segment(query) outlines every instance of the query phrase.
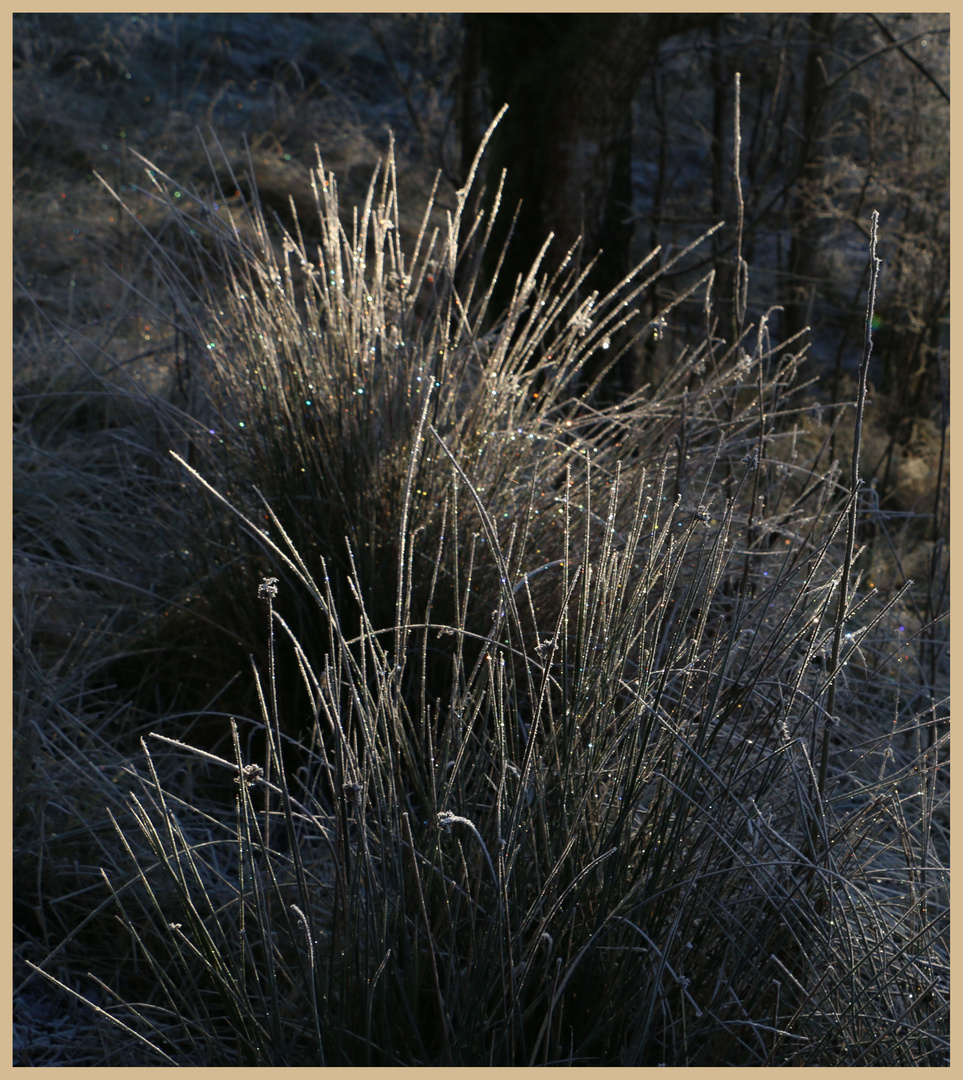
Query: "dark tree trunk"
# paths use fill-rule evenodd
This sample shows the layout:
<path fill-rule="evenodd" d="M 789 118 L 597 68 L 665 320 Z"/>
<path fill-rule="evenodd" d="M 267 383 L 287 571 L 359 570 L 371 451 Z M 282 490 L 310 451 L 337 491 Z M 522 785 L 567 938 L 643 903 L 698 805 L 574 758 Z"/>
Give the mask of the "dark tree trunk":
<path fill-rule="evenodd" d="M 824 108 L 826 93 L 827 52 L 830 45 L 836 17 L 832 14 L 816 13 L 809 16 L 810 30 L 802 99 L 803 117 L 803 134 L 799 178 L 790 206 L 790 225 L 791 235 L 788 270 L 789 274 L 790 301 L 785 305 L 785 337 L 789 338 L 809 324 L 811 303 L 816 286 L 818 235 L 810 208 L 814 194 L 821 189 L 823 181 L 823 163 L 818 147 L 826 126 Z"/>
<path fill-rule="evenodd" d="M 466 178 L 491 116 L 491 108 L 487 96 L 481 49 L 481 36 L 477 28 L 478 16 L 464 15 L 465 31 L 460 77 L 462 181 Z"/>
<path fill-rule="evenodd" d="M 583 264 L 602 251 L 584 289 L 604 293 L 615 287 L 630 269 L 632 226 L 630 222 L 632 102 L 641 78 L 655 59 L 663 39 L 705 24 L 718 16 L 683 16 L 624 14 L 465 15 L 465 68 L 479 64 L 487 74 L 490 105 L 493 114 L 506 102 L 510 108 L 493 137 L 486 173 L 490 196 L 497 188 L 502 170 L 507 171 L 502 205 L 489 252 L 496 258 L 518 203 L 522 203 L 515 232 L 492 299 L 495 313 L 507 306 L 518 275 L 527 273 L 550 231 L 556 236 L 544 268 L 552 271 L 580 236 L 584 239 L 579 259 Z M 475 99 L 464 106 L 465 117 L 476 115 Z M 463 131 L 467 141 L 478 138 L 467 123 Z M 466 69 L 465 87 L 471 86 Z M 470 161 L 474 145 L 465 156 Z"/>

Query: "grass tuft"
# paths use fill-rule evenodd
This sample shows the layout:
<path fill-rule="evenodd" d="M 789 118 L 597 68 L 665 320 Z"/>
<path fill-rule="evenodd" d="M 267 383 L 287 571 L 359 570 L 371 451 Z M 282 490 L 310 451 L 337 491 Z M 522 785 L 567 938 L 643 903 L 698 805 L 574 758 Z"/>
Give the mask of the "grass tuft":
<path fill-rule="evenodd" d="M 659 384 L 607 404 L 599 372 L 654 327 L 638 310 L 651 281 L 645 260 L 611 296 L 584 296 L 575 270 L 531 268 L 505 312 L 491 312 L 480 268 L 491 222 L 475 212 L 474 175 L 443 214 L 431 199 L 416 230 L 402 213 L 391 152 L 358 207 L 344 208 L 320 157 L 312 181 L 316 242 L 266 214 L 252 185 L 247 202 L 181 188 L 147 161 L 147 178 L 167 223 L 145 241 L 170 298 L 165 317 L 177 344 L 177 407 L 88 364 L 104 400 L 150 416 L 118 439 L 117 502 L 101 509 L 132 530 L 139 506 L 153 506 L 150 551 L 178 552 L 153 583 L 117 572 L 143 600 L 140 621 L 101 630 L 83 670 L 126 671 L 129 714 L 110 714 L 88 698 L 71 713 L 74 674 L 46 687 L 24 621 L 17 749 L 47 776 L 86 763 L 55 811 L 74 817 L 99 879 L 85 883 L 92 927 L 110 913 L 127 951 L 78 987 L 74 937 L 25 966 L 92 1006 L 135 1060 L 191 1065 L 944 1065 L 948 1059 L 948 887 L 943 832 L 948 712 L 936 665 L 914 672 L 904 662 L 909 584 L 885 597 L 864 583 L 872 552 L 857 544 L 859 431 L 850 482 L 811 438 L 800 342 L 773 343 L 767 316 L 748 324 L 743 290 L 734 341 L 716 336 L 711 274 L 672 303 L 703 306 L 707 330 Z M 19 504 L 20 565 L 97 580 L 103 605 L 113 596 L 82 536 L 56 547 L 27 498 Z M 18 840 L 20 866 L 46 861 L 65 836 L 33 824 Z M 835 406 L 835 427 L 845 427 L 851 403 Z"/>

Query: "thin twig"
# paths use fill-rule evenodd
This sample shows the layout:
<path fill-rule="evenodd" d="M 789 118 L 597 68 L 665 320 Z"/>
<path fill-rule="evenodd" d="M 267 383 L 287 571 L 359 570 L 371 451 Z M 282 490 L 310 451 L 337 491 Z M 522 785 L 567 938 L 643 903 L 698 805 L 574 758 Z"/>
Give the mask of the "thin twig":
<path fill-rule="evenodd" d="M 863 415 L 866 397 L 868 368 L 872 349 L 872 328 L 877 280 L 881 261 L 877 256 L 878 211 L 873 210 L 871 221 L 870 260 L 870 278 L 864 334 L 864 347 L 860 366 L 853 440 L 851 490 L 843 571 L 840 580 L 839 597 L 830 664 L 830 671 L 837 672 L 844 624 L 849 601 L 849 586 L 853 560 L 859 491 L 862 483 L 859 473 L 859 463 Z M 830 733 L 835 710 L 837 679 L 835 674 L 828 686 L 826 709 L 828 720 L 824 728 L 818 776 L 818 795 L 821 803 L 824 795 L 829 761 Z"/>

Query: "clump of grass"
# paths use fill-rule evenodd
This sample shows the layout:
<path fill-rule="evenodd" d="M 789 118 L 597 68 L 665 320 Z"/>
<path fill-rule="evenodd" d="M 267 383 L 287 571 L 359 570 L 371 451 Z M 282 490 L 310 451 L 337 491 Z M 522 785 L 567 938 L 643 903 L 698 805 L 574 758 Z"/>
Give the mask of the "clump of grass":
<path fill-rule="evenodd" d="M 238 721 L 222 721 L 226 747 L 193 745 L 168 723 L 146 738 L 127 812 L 118 812 L 106 907 L 119 914 L 142 968 L 123 967 L 97 1008 L 131 1043 L 169 1063 L 200 1065 L 923 1065 L 947 1061 L 947 877 L 932 835 L 946 742 L 942 703 L 906 713 L 901 684 L 885 697 L 845 682 L 846 668 L 871 647 L 885 664 L 887 629 L 903 597 L 882 601 L 840 571 L 856 563 L 851 499 L 834 466 L 819 473 L 794 454 L 804 399 L 794 377 L 802 352 L 772 347 L 766 317 L 750 329 L 742 303 L 735 342 L 715 338 L 710 280 L 700 284 L 708 332 L 659 386 L 609 407 L 574 389 L 591 355 L 647 329 L 633 306 L 646 283 L 644 263 L 610 298 L 581 297 L 577 275 L 529 273 L 504 317 L 492 318 L 478 270 L 489 223 L 469 213 L 469 189 L 459 193 L 442 238 L 423 229 L 405 251 L 391 157 L 346 225 L 332 175 L 315 175 L 321 242 L 317 252 L 267 221 L 255 201 L 242 220 L 169 207 L 184 230 L 184 248 L 156 251 L 174 293 L 199 409 L 175 465 L 190 493 L 175 517 L 213 620 L 258 652 L 252 682 L 263 755 L 253 759 Z M 185 791 L 171 765 L 179 756 L 236 782 Z"/>
<path fill-rule="evenodd" d="M 563 268 L 549 281 L 535 265 L 494 330 L 479 272 L 487 225 L 469 214 L 470 185 L 458 193 L 443 236 L 427 227 L 438 215 L 430 200 L 409 253 L 401 246 L 407 223 L 399 208 L 392 156 L 348 226 L 338 202 L 336 179 L 319 165 L 316 180 L 318 250 L 266 220 L 257 201 L 232 213 L 211 211 L 212 201 L 174 187 L 152 166 L 150 174 L 184 240 L 157 246 L 157 262 L 171 282 L 184 342 L 182 372 L 204 419 L 187 434 L 186 457 L 259 522 L 253 537 L 210 502 L 177 516 L 178 547 L 189 552 L 207 619 L 225 629 L 201 662 L 208 674 L 220 655 L 231 672 L 259 647 L 259 613 L 243 589 L 252 572 L 275 572 L 264 558 L 261 530 L 278 537 L 257 497 L 264 497 L 310 567 L 325 559 L 342 619 L 356 619 L 349 580 L 354 567 L 369 616 L 378 629 L 395 625 L 408 533 L 417 539 L 408 585 L 418 608 L 431 596 L 440 619 L 452 621 L 461 602 L 452 581 L 432 570 L 451 478 L 447 458 L 426 434 L 429 424 L 442 434 L 496 521 L 506 545 L 522 504 L 532 502 L 531 524 L 512 549 L 513 567 L 544 551 L 543 564 L 561 555 L 559 490 L 582 503 L 589 459 L 599 475 L 611 472 L 617 459 L 651 462 L 679 429 L 685 369 L 663 385 L 642 413 L 630 402 L 605 414 L 573 401 L 573 384 L 590 355 L 609 352 L 618 335 L 626 348 L 646 327 L 634 302 L 651 283 L 642 266 L 612 298 L 581 297 L 579 276 Z M 467 552 L 481 528 L 472 501 L 462 498 L 448 523 Z M 689 457 L 677 470 L 675 495 L 688 483 L 689 462 L 708 452 L 709 428 L 687 435 Z M 491 556 L 481 557 L 475 582 L 496 606 L 499 586 Z M 303 602 L 291 617 L 302 638 L 317 635 L 316 614 Z M 737 380 L 726 368 L 706 380 L 706 395 Z"/>
<path fill-rule="evenodd" d="M 427 762 L 418 751 L 426 714 L 405 700 L 403 682 L 367 619 L 359 643 L 343 638 L 330 586 L 310 580 L 294 549 L 277 550 L 330 621 L 322 662 L 312 664 L 275 606 L 273 578 L 260 588 L 269 622 L 298 654 L 317 712 L 317 748 L 299 776 L 284 772 L 273 664 L 259 684 L 272 752 L 262 766 L 244 760 L 235 726 L 233 755 L 219 763 L 238 778 L 234 812 L 194 809 L 169 793 L 152 767 L 132 808 L 154 859 L 140 862 L 143 901 L 122 903 L 124 922 L 151 960 L 157 987 L 149 1006 L 123 1012 L 124 1022 L 176 1060 L 195 1063 L 298 1064 L 502 1063 L 743 1064 L 934 1063 L 944 1052 L 933 1024 L 946 991 L 938 883 L 918 879 L 921 833 L 905 816 L 895 779 L 881 774 L 824 801 L 814 797 L 810 715 L 819 702 L 801 674 L 788 675 L 784 659 L 808 621 L 792 611 L 798 583 L 774 622 L 766 613 L 788 587 L 784 576 L 743 609 L 718 642 L 663 629 L 671 604 L 649 601 L 658 579 L 678 580 L 676 554 L 691 553 L 705 591 L 681 602 L 681 624 L 718 589 L 726 529 L 689 525 L 679 545 L 671 533 L 672 509 L 645 517 L 643 499 L 627 536 L 608 529 L 596 566 L 578 565 L 566 581 L 578 614 L 543 630 L 542 662 L 517 679 L 518 582 L 504 589 L 504 622 L 469 672 L 464 663 L 462 626 L 436 628 L 453 640 L 453 668 L 465 674 L 452 688 L 449 723 Z M 886 852 L 902 844 L 917 871 L 900 873 Z M 728 666 L 740 672 L 741 699 L 726 694 Z M 807 849 L 814 824 L 826 845 L 815 860 Z M 160 903 L 157 881 L 175 887 L 176 903 Z M 666 537 L 639 554 L 652 529 Z"/>

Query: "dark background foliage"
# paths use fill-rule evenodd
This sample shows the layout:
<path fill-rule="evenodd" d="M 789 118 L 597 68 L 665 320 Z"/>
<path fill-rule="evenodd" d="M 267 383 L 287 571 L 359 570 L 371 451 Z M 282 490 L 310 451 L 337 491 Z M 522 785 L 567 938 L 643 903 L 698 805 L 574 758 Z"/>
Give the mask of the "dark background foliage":
<path fill-rule="evenodd" d="M 407 163 L 406 180 L 427 189 L 437 168 L 450 191 L 461 184 L 483 129 L 503 102 L 511 105 L 487 157 L 490 197 L 507 167 L 500 229 L 506 230 L 517 204 L 522 203 L 500 288 L 508 291 L 552 230 L 555 261 L 582 235 L 584 259 L 603 251 L 585 291 L 615 285 L 635 258 L 660 245 L 662 261 L 720 219 L 727 222 L 704 257 L 717 271 L 716 295 L 724 310 L 732 294 L 737 210 L 732 179 L 734 74 L 741 72 L 743 257 L 761 268 L 753 289 L 757 315 L 770 303 L 782 304 L 779 326 L 784 339 L 809 326 L 812 368 L 827 401 L 843 397 L 861 350 L 869 212 L 880 211 L 882 267 L 871 383 L 887 438 L 870 467 L 884 507 L 918 511 L 921 490 L 911 477 L 934 470 L 934 448 L 947 418 L 949 274 L 948 17 L 940 15 L 417 15 L 165 15 L 161 16 L 21 15 L 14 19 L 14 186 L 18 280 L 48 304 L 103 305 L 96 266 L 107 255 L 113 269 L 122 270 L 122 252 L 109 248 L 96 170 L 121 186 L 137 173 L 127 150 L 135 147 L 178 176 L 207 169 L 192 130 L 213 125 L 228 143 L 246 138 L 255 152 L 264 204 L 287 214 L 289 194 L 303 210 L 311 202 L 306 180 L 317 142 L 348 196 L 361 189 L 392 128 Z M 696 329 L 682 316 L 617 372 L 615 391 L 658 377 L 681 339 Z M 678 282 L 705 269 L 692 261 L 669 274 L 649 296 L 653 314 Z M 20 293 L 18 327 L 29 306 Z"/>

